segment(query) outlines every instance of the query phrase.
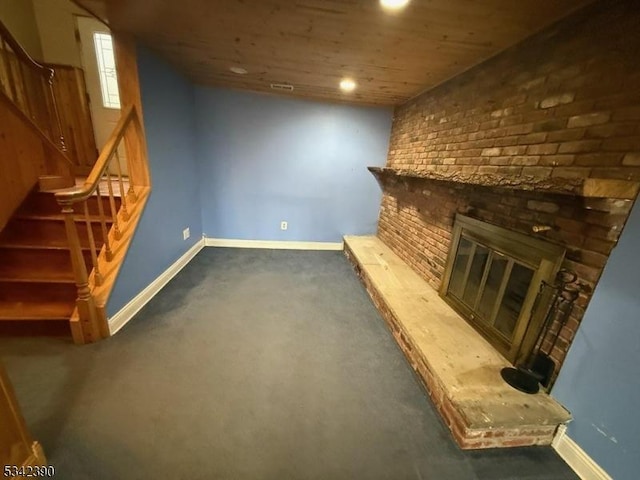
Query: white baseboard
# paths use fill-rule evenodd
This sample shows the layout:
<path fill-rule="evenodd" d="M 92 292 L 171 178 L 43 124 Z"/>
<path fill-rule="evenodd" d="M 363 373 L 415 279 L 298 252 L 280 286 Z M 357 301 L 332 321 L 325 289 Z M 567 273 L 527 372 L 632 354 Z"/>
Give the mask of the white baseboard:
<path fill-rule="evenodd" d="M 216 238 L 205 238 L 205 246 L 210 247 L 252 248 L 259 249 L 278 249 L 301 250 L 343 250 L 343 242 L 312 242 L 290 241 L 274 241 L 252 240 L 220 239 Z"/>
<path fill-rule="evenodd" d="M 142 291 L 113 316 L 108 319 L 110 334 L 114 335 L 132 319 L 182 268 L 183 268 L 193 259 L 204 246 L 204 239 L 201 239 Z"/>
<path fill-rule="evenodd" d="M 141 292 L 114 315 L 108 319 L 110 334 L 114 335 L 123 327 L 185 266 L 195 257 L 200 250 L 206 246 L 211 247 L 251 248 L 266 249 L 316 250 L 343 250 L 343 242 L 299 242 L 277 241 L 243 240 L 225 239 L 204 238 L 199 241 Z"/>
<path fill-rule="evenodd" d="M 566 434 L 566 425 L 560 425 L 552 443 L 552 446 L 560 456 L 574 471 L 582 480 L 613 480 L 586 452 Z"/>

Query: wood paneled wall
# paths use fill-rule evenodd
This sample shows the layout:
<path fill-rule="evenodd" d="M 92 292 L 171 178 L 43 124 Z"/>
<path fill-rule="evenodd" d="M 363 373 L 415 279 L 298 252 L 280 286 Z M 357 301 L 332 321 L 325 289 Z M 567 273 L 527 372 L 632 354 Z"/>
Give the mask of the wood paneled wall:
<path fill-rule="evenodd" d="M 85 175 L 89 173 L 98 156 L 86 88 L 85 78 L 83 70 L 79 68 L 65 65 L 47 64 L 55 70 L 54 85 L 54 92 L 58 105 L 62 129 L 67 149 L 67 154 L 75 166 L 75 173 L 79 175 Z"/>
<path fill-rule="evenodd" d="M 98 156 L 86 87 L 84 71 L 77 67 L 55 64 L 46 64 L 45 66 L 54 70 L 53 92 L 60 121 L 60 129 L 65 141 L 66 154 L 74 166 L 74 174 L 79 175 L 88 175 Z M 40 75 L 33 72 L 30 68 L 23 66 L 15 53 L 5 47 L 0 49 L 0 84 L 6 96 L 14 102 L 53 143 L 59 145 L 59 136 L 54 106 L 51 102 L 51 93 L 45 79 Z"/>
<path fill-rule="evenodd" d="M 53 141 L 57 141 L 56 134 L 54 108 L 48 91 L 49 86 L 43 72 L 31 64 L 24 63 L 2 38 L 0 42 L 0 89 L 35 125 Z"/>
<path fill-rule="evenodd" d="M 8 106 L 9 99 L 0 93 L 0 232 L 4 227 L 8 220 L 37 182 L 39 176 L 45 174 L 47 170 L 46 152 L 41 138 L 13 109 Z"/>

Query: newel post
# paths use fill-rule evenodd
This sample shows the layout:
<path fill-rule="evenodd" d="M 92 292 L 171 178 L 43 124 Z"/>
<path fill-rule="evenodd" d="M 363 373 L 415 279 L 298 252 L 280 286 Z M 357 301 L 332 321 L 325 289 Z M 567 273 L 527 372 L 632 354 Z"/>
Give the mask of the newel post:
<path fill-rule="evenodd" d="M 74 217 L 74 210 L 72 205 L 67 204 L 63 206 L 62 212 L 64 216 L 65 227 L 69 244 L 71 260 L 78 296 L 76 302 L 80 320 L 81 331 L 72 331 L 74 342 L 79 344 L 90 343 L 97 341 L 101 338 L 99 326 L 98 314 L 95 302 L 89 287 L 89 278 L 84 258 Z"/>

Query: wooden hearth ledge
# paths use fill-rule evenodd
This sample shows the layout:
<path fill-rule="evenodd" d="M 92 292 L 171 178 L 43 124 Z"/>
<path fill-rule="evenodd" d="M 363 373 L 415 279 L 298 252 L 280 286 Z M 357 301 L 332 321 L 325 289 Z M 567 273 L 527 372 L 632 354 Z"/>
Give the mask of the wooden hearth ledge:
<path fill-rule="evenodd" d="M 545 193 L 593 198 L 635 199 L 640 188 L 640 183 L 635 181 L 610 179 L 590 178 L 544 177 L 529 175 L 520 175 L 493 173 L 479 173 L 473 170 L 478 167 L 429 165 L 417 170 L 408 170 L 385 167 L 367 167 L 383 187 L 386 181 L 401 181 L 405 179 L 418 179 L 459 184 L 504 188 L 516 190 L 533 191 Z M 489 167 L 497 169 L 501 167 Z"/>
<path fill-rule="evenodd" d="M 436 291 L 421 278 L 377 237 L 360 237 L 346 236 L 345 241 L 345 253 L 354 265 L 375 304 L 388 324 L 396 340 L 410 363 L 424 383 L 433 402 L 461 448 L 472 449 L 550 444 L 558 425 L 568 422 L 571 416 L 563 407 L 546 394 L 528 395 L 515 390 L 501 379 L 500 370 L 510 364 L 466 322 L 446 304 Z"/>

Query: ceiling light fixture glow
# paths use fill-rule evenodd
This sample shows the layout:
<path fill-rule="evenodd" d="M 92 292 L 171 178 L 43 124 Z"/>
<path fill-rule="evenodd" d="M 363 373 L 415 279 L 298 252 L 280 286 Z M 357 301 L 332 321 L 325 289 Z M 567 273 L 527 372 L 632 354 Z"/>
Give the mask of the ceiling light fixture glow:
<path fill-rule="evenodd" d="M 344 78 L 340 83 L 340 87 L 342 91 L 347 92 L 351 92 L 355 89 L 357 85 L 355 81 L 349 78 Z"/>
<path fill-rule="evenodd" d="M 247 74 L 248 72 L 246 69 L 238 66 L 232 66 L 231 68 L 230 66 L 230 71 L 236 74 L 243 75 Z"/>
<path fill-rule="evenodd" d="M 398 10 L 403 8 L 406 7 L 410 0 L 380 0 L 380 3 L 383 8 L 390 10 Z"/>

